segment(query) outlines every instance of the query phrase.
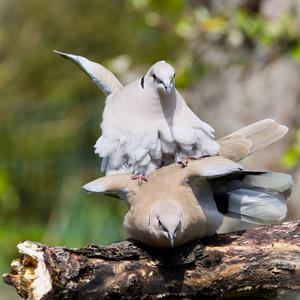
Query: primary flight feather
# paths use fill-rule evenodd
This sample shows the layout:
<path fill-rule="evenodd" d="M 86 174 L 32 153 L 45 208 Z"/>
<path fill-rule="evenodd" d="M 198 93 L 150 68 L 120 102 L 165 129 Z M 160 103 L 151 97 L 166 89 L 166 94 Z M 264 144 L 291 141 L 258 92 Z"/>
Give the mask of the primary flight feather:
<path fill-rule="evenodd" d="M 214 129 L 209 125 L 198 118 L 189 108 L 180 94 L 175 87 L 175 72 L 172 66 L 164 61 L 160 61 L 151 66 L 144 76 L 123 87 L 118 80 L 111 72 L 102 66 L 92 62 L 83 57 L 55 51 L 63 56 L 72 60 L 79 65 L 107 96 L 101 125 L 102 135 L 95 144 L 95 151 L 102 159 L 101 169 L 108 175 L 119 173 L 131 173 L 147 175 L 164 165 L 184 159 L 189 156 L 198 157 L 209 155 L 218 155 L 219 145 L 214 138 Z"/>

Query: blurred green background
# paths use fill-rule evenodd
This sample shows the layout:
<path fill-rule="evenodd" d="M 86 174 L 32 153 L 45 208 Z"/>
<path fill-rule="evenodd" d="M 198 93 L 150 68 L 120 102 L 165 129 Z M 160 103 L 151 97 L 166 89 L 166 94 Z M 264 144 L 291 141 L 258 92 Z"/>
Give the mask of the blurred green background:
<path fill-rule="evenodd" d="M 100 134 L 99 124 L 104 103 L 104 96 L 83 72 L 76 66 L 53 53 L 53 49 L 85 56 L 110 68 L 123 82 L 127 82 L 142 74 L 155 60 L 166 59 L 176 67 L 177 87 L 191 97 L 189 103 L 203 119 L 215 126 L 213 117 L 205 114 L 207 103 L 201 104 L 201 95 L 197 89 L 212 73 L 223 74 L 230 65 L 238 68 L 249 69 L 253 60 L 258 60 L 265 66 L 282 57 L 298 68 L 300 56 L 300 44 L 299 7 L 295 8 L 292 1 L 286 1 L 291 5 L 283 10 L 275 1 L 246 1 L 227 1 L 131 0 L 89 0 L 42 1 L 38 0 L 0 0 L 0 215 L 0 274 L 9 271 L 10 261 L 17 255 L 16 246 L 19 241 L 28 239 L 50 244 L 80 247 L 90 243 L 105 244 L 127 237 L 122 228 L 122 217 L 126 211 L 126 203 L 117 200 L 98 196 L 87 196 L 80 187 L 88 181 L 100 176 L 100 159 L 93 152 L 93 146 Z M 300 115 L 290 119 L 287 112 L 284 119 L 292 129 L 280 155 L 281 163 L 275 166 L 294 172 L 298 171 L 300 151 Z M 14 292 L 0 283 L 0 299 L 14 299 Z M 223 55 L 219 70 L 217 67 L 219 56 L 214 54 L 216 50 Z M 211 61 L 211 56 L 217 61 L 214 65 Z"/>

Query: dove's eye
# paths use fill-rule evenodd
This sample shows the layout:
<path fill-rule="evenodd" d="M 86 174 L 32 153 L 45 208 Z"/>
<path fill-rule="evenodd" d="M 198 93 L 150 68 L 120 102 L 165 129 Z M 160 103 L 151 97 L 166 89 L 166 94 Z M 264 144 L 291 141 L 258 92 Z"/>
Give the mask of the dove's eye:
<path fill-rule="evenodd" d="M 163 84 L 163 81 L 158 78 L 154 73 L 152 76 L 152 77 L 154 81 L 158 84 Z"/>
<path fill-rule="evenodd" d="M 160 228 L 164 231 L 168 231 L 167 230 L 160 220 L 161 219 L 157 218 L 158 220 L 158 224 Z"/>

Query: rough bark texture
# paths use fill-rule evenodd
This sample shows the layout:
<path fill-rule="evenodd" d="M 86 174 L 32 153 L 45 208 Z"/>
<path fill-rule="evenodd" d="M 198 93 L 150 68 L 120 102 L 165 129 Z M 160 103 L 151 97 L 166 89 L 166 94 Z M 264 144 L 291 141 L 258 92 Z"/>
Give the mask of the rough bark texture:
<path fill-rule="evenodd" d="M 280 225 L 268 226 L 205 238 L 174 249 L 153 249 L 130 240 L 117 243 L 105 247 L 92 245 L 81 249 L 71 249 L 63 247 L 53 247 L 28 241 L 19 244 L 20 257 L 12 262 L 11 274 L 4 274 L 4 281 L 8 284 L 15 286 L 21 296 L 28 299 L 180 299 L 221 299 L 235 297 L 243 297 L 261 294 L 268 295 L 280 289 L 300 290 L 300 221 L 284 223 Z"/>

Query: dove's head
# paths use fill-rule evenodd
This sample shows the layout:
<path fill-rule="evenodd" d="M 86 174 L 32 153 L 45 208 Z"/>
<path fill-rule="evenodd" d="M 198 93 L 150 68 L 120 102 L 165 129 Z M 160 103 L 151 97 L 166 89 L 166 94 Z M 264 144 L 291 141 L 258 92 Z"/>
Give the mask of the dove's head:
<path fill-rule="evenodd" d="M 148 71 L 145 77 L 145 81 L 146 80 L 148 85 L 149 85 L 155 89 L 160 93 L 165 94 L 170 94 L 174 91 L 175 87 L 175 72 L 173 67 L 169 64 L 164 61 L 160 61 L 151 66 L 151 67 Z"/>
<path fill-rule="evenodd" d="M 182 211 L 180 207 L 173 202 L 163 201 L 157 203 L 153 208 L 150 216 L 149 223 L 151 230 L 159 240 L 161 240 L 165 246 L 169 246 L 173 247 L 176 243 L 176 239 L 177 235 L 180 231 L 182 226 Z"/>

